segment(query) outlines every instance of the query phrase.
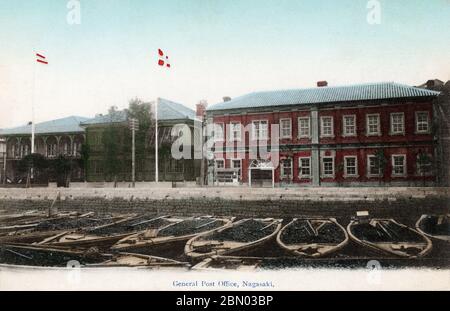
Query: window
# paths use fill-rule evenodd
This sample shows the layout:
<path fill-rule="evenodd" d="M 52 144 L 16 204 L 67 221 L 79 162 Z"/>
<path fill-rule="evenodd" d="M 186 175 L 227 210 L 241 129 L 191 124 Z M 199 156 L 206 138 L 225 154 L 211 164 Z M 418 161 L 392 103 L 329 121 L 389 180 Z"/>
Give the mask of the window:
<path fill-rule="evenodd" d="M 223 141 L 224 137 L 224 124 L 222 123 L 215 123 L 214 126 L 214 140 L 217 141 Z"/>
<path fill-rule="evenodd" d="M 75 142 L 73 146 L 73 155 L 76 156 L 80 156 L 81 152 L 81 143 L 79 142 Z"/>
<path fill-rule="evenodd" d="M 219 159 L 215 160 L 216 167 L 217 169 L 221 169 L 225 168 L 225 163 L 224 159 Z"/>
<path fill-rule="evenodd" d="M 345 176 L 352 177 L 354 177 L 358 175 L 357 161 L 357 157 L 355 156 L 347 156 L 349 157 L 344 157 L 344 172 Z"/>
<path fill-rule="evenodd" d="M 56 157 L 57 153 L 57 147 L 56 143 L 52 144 L 53 143 L 49 143 L 47 146 L 47 156 L 50 157 Z"/>
<path fill-rule="evenodd" d="M 417 155 L 416 164 L 417 174 L 421 176 L 428 176 L 432 174 L 432 159 L 431 155 L 425 153 L 421 153 Z"/>
<path fill-rule="evenodd" d="M 310 137 L 310 118 L 308 117 L 302 117 L 298 119 L 299 135 L 300 138 L 305 137 Z"/>
<path fill-rule="evenodd" d="M 416 132 L 419 133 L 429 133 L 430 126 L 429 125 L 429 113 L 427 112 L 416 112 Z"/>
<path fill-rule="evenodd" d="M 393 155 L 392 158 L 392 175 L 395 176 L 405 176 L 406 174 L 406 156 L 404 155 Z"/>
<path fill-rule="evenodd" d="M 240 141 L 241 139 L 241 123 L 237 122 L 232 122 L 230 125 L 230 141 Z"/>
<path fill-rule="evenodd" d="M 333 128 L 333 117 L 328 116 L 326 117 L 321 117 L 321 136 L 324 137 L 331 137 L 334 135 Z"/>
<path fill-rule="evenodd" d="M 381 174 L 381 168 L 379 164 L 379 159 L 374 155 L 370 155 L 372 156 L 368 156 L 368 176 L 380 176 Z"/>
<path fill-rule="evenodd" d="M 102 162 L 100 161 L 94 161 L 92 162 L 94 169 L 94 173 L 98 175 L 104 174 L 103 173 L 103 169 Z"/>
<path fill-rule="evenodd" d="M 71 142 L 65 141 L 63 145 L 63 154 L 66 156 L 70 155 L 70 143 Z"/>
<path fill-rule="evenodd" d="M 330 157 L 324 157 L 322 160 L 322 172 L 323 172 L 322 176 L 325 177 L 334 177 L 334 158 Z"/>
<path fill-rule="evenodd" d="M 354 115 L 343 116 L 343 136 L 356 136 L 356 116 Z"/>
<path fill-rule="evenodd" d="M 266 140 L 268 136 L 268 121 L 253 121 L 252 126 L 252 136 L 253 140 Z"/>
<path fill-rule="evenodd" d="M 291 138 L 292 136 L 292 120 L 290 119 L 280 119 L 280 137 L 283 138 Z"/>
<path fill-rule="evenodd" d="M 241 171 L 242 163 L 241 159 L 232 159 L 231 162 L 231 167 L 235 169 L 238 169 L 238 174 L 240 178 L 241 175 Z"/>
<path fill-rule="evenodd" d="M 404 117 L 404 113 L 393 113 L 390 115 L 391 123 L 390 131 L 392 135 L 400 134 L 404 134 L 405 132 Z"/>
<path fill-rule="evenodd" d="M 367 134 L 368 136 L 372 136 L 381 135 L 380 126 L 380 115 L 378 114 L 369 114 L 371 115 L 367 115 Z"/>
<path fill-rule="evenodd" d="M 281 163 L 281 177 L 291 179 L 292 177 L 292 159 L 282 159 L 280 165 Z"/>
<path fill-rule="evenodd" d="M 309 178 L 311 175 L 311 159 L 310 157 L 307 157 L 303 158 L 299 158 L 299 177 L 302 178 Z"/>

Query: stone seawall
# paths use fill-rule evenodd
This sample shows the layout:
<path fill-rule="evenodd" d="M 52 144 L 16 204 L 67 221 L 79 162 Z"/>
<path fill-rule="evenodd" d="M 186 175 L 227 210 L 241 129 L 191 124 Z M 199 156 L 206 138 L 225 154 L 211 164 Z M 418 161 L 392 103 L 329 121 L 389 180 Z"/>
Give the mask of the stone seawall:
<path fill-rule="evenodd" d="M 60 210 L 87 211 L 96 211 L 101 213 L 116 212 L 145 212 L 183 216 L 202 215 L 215 215 L 243 217 L 298 217 L 304 215 L 324 215 L 338 217 L 348 217 L 360 210 L 367 210 L 375 217 L 404 217 L 426 213 L 450 213 L 450 188 L 366 188 L 361 189 L 343 188 L 272 189 L 224 188 L 140 189 L 44 189 L 0 189 L 0 210 L 47 210 L 59 192 L 62 199 L 56 204 Z"/>

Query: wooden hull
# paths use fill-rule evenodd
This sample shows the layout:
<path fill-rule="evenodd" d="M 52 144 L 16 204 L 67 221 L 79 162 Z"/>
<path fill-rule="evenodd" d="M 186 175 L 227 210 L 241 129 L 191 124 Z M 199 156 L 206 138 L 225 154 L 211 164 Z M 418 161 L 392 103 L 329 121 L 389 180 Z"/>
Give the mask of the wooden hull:
<path fill-rule="evenodd" d="M 433 216 L 427 215 L 422 215 L 416 224 L 416 230 L 426 236 L 436 239 L 448 242 L 450 242 L 450 232 L 447 234 L 438 233 L 434 232 L 429 232 L 431 231 L 425 229 L 425 223 L 423 223 L 429 219 L 426 218 L 431 217 L 441 218 L 440 217 L 444 218 L 447 223 L 450 221 L 450 214 L 448 215 Z"/>
<path fill-rule="evenodd" d="M 101 263 L 95 264 L 89 264 L 85 266 L 87 267 L 94 268 L 129 267 L 150 268 L 154 269 L 165 268 L 183 268 L 187 269 L 191 266 L 188 263 L 160 257 L 139 254 L 129 253 L 119 253 L 112 258 Z"/>
<path fill-rule="evenodd" d="M 417 236 L 418 241 L 394 241 L 396 240 L 388 241 L 371 241 L 367 239 L 364 239 L 354 233 L 356 226 L 363 225 L 367 226 L 367 224 L 352 220 L 347 228 L 347 232 L 352 240 L 359 244 L 389 255 L 393 255 L 397 257 L 408 258 L 413 258 L 422 257 L 428 254 L 432 249 L 432 243 L 429 238 L 415 230 L 397 222 L 392 219 L 372 219 L 370 223 L 375 224 L 378 222 L 387 223 L 391 223 L 405 230 L 409 230 L 409 233 Z"/>
<path fill-rule="evenodd" d="M 282 225 L 282 220 L 276 219 L 245 219 L 234 223 L 230 224 L 222 228 L 217 229 L 207 233 L 202 234 L 193 238 L 186 243 L 185 250 L 186 255 L 197 261 L 214 256 L 227 256 L 231 254 L 243 251 L 249 251 L 255 248 L 260 247 L 274 239 L 280 230 Z M 243 225 L 249 220 L 266 222 L 267 227 L 274 226 L 273 231 L 263 237 L 253 241 L 247 242 L 231 241 L 207 240 L 216 233 L 220 233 Z"/>
<path fill-rule="evenodd" d="M 290 223 L 280 230 L 277 236 L 277 242 L 279 246 L 295 256 L 299 256 L 313 258 L 317 258 L 325 256 L 341 249 L 348 244 L 349 238 L 347 232 L 335 219 L 313 218 L 307 218 L 303 219 L 293 219 Z M 343 235 L 343 239 L 339 242 L 334 243 L 330 242 L 318 242 L 288 243 L 284 241 L 283 235 L 286 231 L 297 223 L 297 221 L 306 221 L 310 226 L 311 234 L 319 236 L 321 228 L 325 225 L 332 225 L 339 233 Z"/>
<path fill-rule="evenodd" d="M 178 236 L 158 236 L 158 231 L 154 232 L 154 237 L 145 238 L 141 239 L 142 235 L 146 233 L 142 232 L 130 236 L 120 241 L 110 249 L 118 251 L 131 251 L 136 253 L 141 251 L 145 252 L 151 250 L 149 249 L 160 247 L 166 244 L 173 244 L 179 242 L 185 242 L 200 234 L 202 234 L 213 231 L 212 230 L 204 231 L 204 232 Z M 216 220 L 223 222 L 222 226 L 217 229 L 219 229 L 224 227 L 231 223 L 233 219 L 231 218 L 212 218 Z M 160 230 L 166 229 L 170 226 L 166 226 Z M 175 226 L 176 224 L 170 225 Z"/>

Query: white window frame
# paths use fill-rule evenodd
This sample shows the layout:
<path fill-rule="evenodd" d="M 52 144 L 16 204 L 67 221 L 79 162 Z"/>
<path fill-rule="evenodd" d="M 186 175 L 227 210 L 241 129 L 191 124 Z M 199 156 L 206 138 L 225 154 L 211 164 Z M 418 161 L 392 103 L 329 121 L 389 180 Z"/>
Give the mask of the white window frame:
<path fill-rule="evenodd" d="M 379 172 L 376 174 L 372 174 L 371 172 L 370 159 L 373 158 L 377 159 L 377 156 L 375 155 L 368 155 L 367 158 L 367 176 L 370 177 L 381 177 L 382 175 L 381 168 L 379 168 Z"/>
<path fill-rule="evenodd" d="M 321 177 L 324 178 L 335 178 L 335 169 L 336 171 L 335 164 L 335 157 L 333 156 L 326 156 L 321 158 Z M 332 174 L 325 174 L 325 159 L 332 159 L 332 162 L 333 170 Z"/>
<path fill-rule="evenodd" d="M 430 132 L 430 112 L 428 111 L 416 111 L 415 114 L 415 125 L 416 133 L 419 134 L 429 134 Z M 426 114 L 427 116 L 427 123 L 426 121 L 427 126 L 427 130 L 420 130 L 419 127 L 419 114 Z M 422 121 L 421 123 L 423 123 Z"/>
<path fill-rule="evenodd" d="M 355 154 L 355 156 L 344 156 L 344 177 L 350 177 L 354 178 L 355 177 L 359 177 L 358 170 L 358 158 Z M 355 161 L 355 173 L 353 174 L 348 174 L 347 169 L 348 168 L 347 163 L 347 159 L 354 159 Z"/>
<path fill-rule="evenodd" d="M 238 142 L 242 140 L 242 126 L 241 122 L 230 122 L 229 127 L 229 141 L 236 142 L 236 141 Z M 235 130 L 233 126 L 234 125 L 238 125 L 238 131 L 236 131 Z M 235 132 L 239 133 L 238 134 L 236 138 L 234 134 Z"/>
<path fill-rule="evenodd" d="M 292 138 L 292 119 L 290 118 L 280 118 L 279 122 L 280 130 L 280 138 L 284 139 L 288 139 Z M 282 125 L 283 121 L 289 121 L 289 135 L 283 135 L 283 127 Z"/>
<path fill-rule="evenodd" d="M 405 133 L 405 116 L 404 112 L 396 112 L 390 114 L 390 135 L 404 135 Z M 394 131 L 394 117 L 397 116 L 401 116 L 402 118 L 402 130 L 400 131 Z"/>
<path fill-rule="evenodd" d="M 366 117 L 366 135 L 369 136 L 381 136 L 381 118 L 379 113 L 376 113 L 372 114 L 367 114 Z M 374 117 L 372 116 L 376 116 L 378 121 L 377 127 L 377 131 L 376 133 L 372 132 L 369 131 L 370 127 L 369 120 L 370 117 Z"/>
<path fill-rule="evenodd" d="M 268 134 L 269 128 L 269 124 L 268 120 L 253 120 L 252 123 L 252 140 L 256 141 L 260 141 L 267 140 L 268 138 L 269 132 Z M 261 126 L 262 122 L 264 122 L 266 123 L 266 127 L 265 136 L 261 137 L 259 136 L 261 135 L 256 135 L 256 130 L 255 124 L 258 123 L 259 123 L 260 128 L 259 126 L 258 134 L 262 133 L 261 132 Z"/>
<path fill-rule="evenodd" d="M 242 176 L 242 172 L 243 174 L 242 169 L 243 171 L 242 163 L 242 159 L 238 158 L 231 158 L 230 161 L 230 166 L 232 169 L 236 169 L 236 167 L 234 165 L 234 161 L 238 161 L 240 162 L 240 166 L 239 168 L 240 172 L 239 177 L 241 180 Z"/>
<path fill-rule="evenodd" d="M 392 177 L 406 177 L 407 175 L 407 159 L 406 154 L 393 154 L 391 157 L 392 173 Z M 403 157 L 403 171 L 405 171 L 401 174 L 395 173 L 395 166 L 396 168 L 395 162 L 395 158 L 397 157 Z"/>
<path fill-rule="evenodd" d="M 332 116 L 321 116 L 320 119 L 320 137 L 334 137 L 334 117 Z M 331 133 L 329 134 L 324 134 L 324 120 L 326 119 L 331 119 Z"/>
<path fill-rule="evenodd" d="M 312 170 L 311 163 L 311 157 L 299 157 L 298 160 L 298 174 L 300 179 L 310 179 L 311 177 L 311 168 Z M 304 160 L 307 159 L 309 163 L 308 169 L 309 169 L 310 174 L 306 175 L 307 174 L 303 175 L 302 172 L 302 168 L 303 168 L 302 164 L 302 160 Z"/>
<path fill-rule="evenodd" d="M 224 141 L 225 131 L 225 126 L 223 122 L 218 122 L 220 123 L 214 123 L 214 141 L 216 142 L 220 142 Z M 222 129 L 222 132 L 220 138 L 218 135 L 217 129 L 220 125 Z"/>
<path fill-rule="evenodd" d="M 283 158 L 285 159 L 280 159 L 280 177 L 283 178 L 288 176 L 284 174 L 284 161 L 289 160 L 290 162 L 290 168 L 291 174 L 290 172 L 289 177 L 292 181 L 293 177 L 293 159 L 291 158 Z"/>
<path fill-rule="evenodd" d="M 223 164 L 223 168 L 227 168 L 226 167 L 225 159 L 215 159 L 215 163 L 214 161 L 215 165 L 214 163 L 216 169 L 223 169 L 218 167 L 218 162 L 222 162 Z"/>
<path fill-rule="evenodd" d="M 301 138 L 310 138 L 311 136 L 311 119 L 308 115 L 307 117 L 299 117 L 298 120 L 298 137 Z M 308 125 L 307 130 L 308 128 L 308 133 L 307 135 L 303 134 L 302 133 L 301 121 L 304 121 L 302 120 L 307 120 Z"/>
<path fill-rule="evenodd" d="M 357 136 L 357 132 L 356 115 L 354 114 L 352 115 L 344 115 L 342 118 L 342 124 L 343 128 L 342 129 L 343 137 L 355 137 Z M 354 132 L 352 133 L 347 133 L 346 117 L 347 118 L 352 118 L 353 120 L 353 124 Z"/>

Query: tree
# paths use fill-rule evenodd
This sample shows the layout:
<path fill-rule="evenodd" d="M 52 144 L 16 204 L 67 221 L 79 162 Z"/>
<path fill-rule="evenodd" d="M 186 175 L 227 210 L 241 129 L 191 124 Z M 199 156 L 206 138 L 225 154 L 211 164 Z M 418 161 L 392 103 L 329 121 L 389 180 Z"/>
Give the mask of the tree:
<path fill-rule="evenodd" d="M 72 169 L 72 163 L 70 159 L 68 159 L 62 155 L 60 155 L 57 159 L 52 162 L 56 174 L 57 180 L 57 186 L 60 187 L 69 187 L 71 171 Z"/>
<path fill-rule="evenodd" d="M 79 165 L 83 168 L 84 172 L 87 172 L 88 170 L 88 165 L 91 151 L 90 149 L 90 145 L 86 143 L 85 143 L 83 144 L 82 144 L 80 153 L 81 157 L 79 161 Z"/>
<path fill-rule="evenodd" d="M 43 155 L 34 153 L 36 154 L 31 154 L 26 156 L 19 161 L 18 166 L 18 171 L 22 173 L 26 173 L 27 179 L 27 187 L 30 187 L 31 183 L 31 172 L 33 169 L 33 179 L 35 180 L 42 181 L 43 178 L 47 176 L 47 172 L 49 165 L 48 161 Z"/>
<path fill-rule="evenodd" d="M 381 185 L 382 182 L 384 182 L 385 171 L 387 166 L 387 159 L 386 157 L 383 149 L 379 149 L 375 152 L 376 161 L 375 162 L 376 168 L 379 172 L 380 174 L 379 184 Z"/>
<path fill-rule="evenodd" d="M 117 107 L 113 106 L 109 109 L 109 114 L 110 119 L 103 133 L 102 139 L 103 151 L 103 160 L 104 174 L 107 179 L 112 178 L 114 182 L 114 187 L 117 187 L 117 182 L 118 176 L 122 171 L 122 166 L 123 166 L 121 157 L 120 152 L 121 140 L 120 142 L 121 132 L 121 127 L 115 123 L 117 119 L 118 114 Z"/>

